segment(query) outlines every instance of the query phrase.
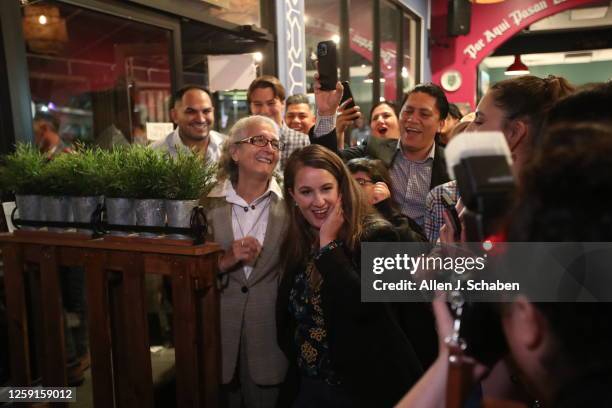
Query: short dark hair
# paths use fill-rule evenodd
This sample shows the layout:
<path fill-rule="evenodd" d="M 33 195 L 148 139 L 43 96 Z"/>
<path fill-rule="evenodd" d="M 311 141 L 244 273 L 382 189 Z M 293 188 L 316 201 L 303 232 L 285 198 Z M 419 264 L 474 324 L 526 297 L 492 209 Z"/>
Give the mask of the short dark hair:
<path fill-rule="evenodd" d="M 193 84 L 187 84 L 177 90 L 172 96 L 170 102 L 170 109 L 174 108 L 177 103 L 181 101 L 185 93 L 191 90 L 196 89 L 201 91 L 207 94 L 212 101 L 212 97 L 210 93 L 206 88 L 201 85 Z"/>
<path fill-rule="evenodd" d="M 380 160 L 365 158 L 355 158 L 348 161 L 346 164 L 352 175 L 358 172 L 363 172 L 369 175 L 373 182 L 385 182 L 390 188 L 392 181 L 390 175 L 385 165 Z"/>
<path fill-rule="evenodd" d="M 393 111 L 397 118 L 398 114 L 398 110 L 396 104 L 391 101 L 385 101 L 387 100 L 383 101 L 379 101 L 374 104 L 373 105 L 370 110 L 369 115 L 370 123 L 372 119 L 372 117 L 373 111 L 378 107 L 382 105 L 386 105 L 390 107 Z"/>
<path fill-rule="evenodd" d="M 440 114 L 440 119 L 443 120 L 448 116 L 449 110 L 449 103 L 444 92 L 441 87 L 431 82 L 423 84 L 420 84 L 416 86 L 405 95 L 402 102 L 402 109 L 405 104 L 409 96 L 414 93 L 424 93 L 429 95 L 436 99 L 436 107 Z"/>
<path fill-rule="evenodd" d="M 310 106 L 310 104 L 308 98 L 305 94 L 294 94 L 296 95 L 292 95 L 287 98 L 285 104 L 285 105 L 287 109 L 290 105 L 297 104 L 306 104 Z"/>
<path fill-rule="evenodd" d="M 248 89 L 247 94 L 247 101 L 250 105 L 251 101 L 251 96 L 253 92 L 257 89 L 271 88 L 273 91 L 275 97 L 279 98 L 281 102 L 285 102 L 285 89 L 278 78 L 270 75 L 263 75 L 253 80 Z"/>
<path fill-rule="evenodd" d="M 448 115 L 452 117 L 457 120 L 461 120 L 461 119 L 463 116 L 460 110 L 456 104 L 452 103 L 450 103 L 449 106 L 449 110 Z"/>

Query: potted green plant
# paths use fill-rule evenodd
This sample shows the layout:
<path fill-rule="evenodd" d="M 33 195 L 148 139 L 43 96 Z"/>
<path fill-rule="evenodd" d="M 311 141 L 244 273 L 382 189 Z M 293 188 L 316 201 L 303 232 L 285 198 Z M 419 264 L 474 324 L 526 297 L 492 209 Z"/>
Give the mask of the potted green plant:
<path fill-rule="evenodd" d="M 42 176 L 42 193 L 43 197 L 41 206 L 46 221 L 61 222 L 69 222 L 73 220 L 73 216 L 71 204 L 71 196 L 75 194 L 73 167 L 73 154 L 61 154 L 56 156 L 43 167 Z M 66 228 L 51 228 L 50 226 L 49 231 L 59 232 L 63 232 L 67 230 Z"/>
<path fill-rule="evenodd" d="M 102 150 L 98 148 L 92 148 L 80 147 L 75 154 L 65 155 L 68 164 L 72 169 L 67 185 L 72 196 L 72 209 L 75 222 L 87 223 L 91 222 L 92 215 L 98 206 L 103 200 L 104 179 L 102 175 Z M 86 228 L 84 229 L 78 229 L 78 232 L 87 233 L 92 233 L 91 229 Z"/>
<path fill-rule="evenodd" d="M 162 152 L 141 146 L 132 146 L 129 151 L 125 166 L 134 181 L 132 188 L 135 196 L 135 201 L 134 205 L 136 218 L 136 225 L 147 226 L 165 226 L 165 220 L 164 200 L 165 196 L 163 180 L 168 177 L 169 167 L 169 160 Z M 139 235 L 146 237 L 155 237 L 159 234 L 145 233 Z"/>
<path fill-rule="evenodd" d="M 216 166 L 206 161 L 202 156 L 190 151 L 179 151 L 176 157 L 168 157 L 169 167 L 163 182 L 165 193 L 165 204 L 168 226 L 172 227 L 189 228 L 192 211 L 198 204 L 200 197 L 207 194 L 213 186 L 215 181 Z M 169 238 L 182 239 L 188 239 L 189 236 L 182 234 L 170 234 Z"/>
<path fill-rule="evenodd" d="M 131 148 L 128 146 L 118 146 L 110 150 L 103 150 L 99 152 L 100 158 L 100 175 L 102 180 L 107 222 L 112 225 L 136 225 L 134 209 L 134 198 L 135 196 L 133 186 L 134 180 L 127 166 L 128 158 Z M 110 234 L 120 236 L 127 235 L 127 232 L 117 231 L 110 230 Z"/>
<path fill-rule="evenodd" d="M 3 165 L 0 171 L 0 183 L 3 190 L 13 192 L 16 198 L 16 205 L 19 210 L 20 218 L 26 220 L 39 221 L 43 220 L 41 210 L 41 193 L 43 189 L 42 176 L 43 170 L 46 164 L 47 160 L 39 151 L 35 145 L 18 143 L 14 152 L 5 156 Z M 24 229 L 36 229 L 31 227 L 24 227 Z"/>

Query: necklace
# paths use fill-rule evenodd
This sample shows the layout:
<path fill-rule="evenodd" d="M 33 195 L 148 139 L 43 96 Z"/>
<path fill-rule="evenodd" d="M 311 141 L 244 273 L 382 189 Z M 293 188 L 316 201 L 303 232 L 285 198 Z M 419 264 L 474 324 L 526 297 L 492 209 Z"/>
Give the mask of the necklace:
<path fill-rule="evenodd" d="M 256 204 L 253 204 L 250 206 L 252 210 L 255 210 L 257 205 L 258 205 L 264 201 L 266 201 L 266 203 L 257 217 L 255 221 L 252 225 L 248 232 L 245 234 L 235 209 L 237 207 L 242 207 L 246 213 L 249 209 L 249 207 L 242 206 L 238 204 L 232 203 L 232 211 L 233 213 L 240 231 L 241 237 L 236 238 L 243 238 L 249 235 L 254 229 L 258 224 L 265 211 L 269 207 L 270 203 L 270 198 L 271 192 L 270 192 Z"/>

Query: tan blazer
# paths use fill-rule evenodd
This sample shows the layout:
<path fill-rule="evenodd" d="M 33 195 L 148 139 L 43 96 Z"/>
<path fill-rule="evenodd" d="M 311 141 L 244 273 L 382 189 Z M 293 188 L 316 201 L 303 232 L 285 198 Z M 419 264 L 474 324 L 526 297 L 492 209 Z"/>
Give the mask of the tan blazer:
<path fill-rule="evenodd" d="M 244 327 L 247 346 L 248 364 L 251 377 L 257 385 L 272 385 L 281 383 L 285 378 L 288 362 L 277 344 L 275 310 L 278 287 L 281 276 L 279 260 L 280 243 L 285 233 L 287 216 L 283 200 L 272 193 L 267 227 L 262 251 L 247 281 L 243 270 L 240 266 L 221 278 L 221 283 L 228 283 L 221 290 L 220 304 L 221 314 L 222 383 L 227 384 L 232 380 L 237 366 L 241 333 Z M 223 198 L 214 198 L 208 197 L 206 201 L 208 225 L 213 240 L 218 243 L 225 249 L 229 248 L 234 240 L 231 221 L 231 205 Z"/>

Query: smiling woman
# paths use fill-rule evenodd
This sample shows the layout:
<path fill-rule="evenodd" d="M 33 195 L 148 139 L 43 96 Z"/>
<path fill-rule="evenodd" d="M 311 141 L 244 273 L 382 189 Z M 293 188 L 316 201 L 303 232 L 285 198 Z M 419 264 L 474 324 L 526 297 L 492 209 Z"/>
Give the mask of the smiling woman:
<path fill-rule="evenodd" d="M 370 126 L 372 130 L 372 135 L 378 137 L 385 139 L 399 139 L 400 135 L 399 124 L 395 105 L 391 102 L 385 100 L 374 105 L 373 106 L 370 112 Z"/>
<path fill-rule="evenodd" d="M 281 250 L 284 273 L 280 286 L 277 304 L 277 319 L 278 341 L 291 366 L 282 395 L 288 399 L 279 402 L 281 406 L 359 407 L 364 406 L 391 406 L 398 400 L 404 390 L 409 389 L 421 373 L 422 369 L 408 336 L 410 329 L 388 305 L 381 303 L 360 303 L 360 243 L 368 241 L 397 241 L 398 237 L 391 225 L 375 213 L 341 159 L 329 150 L 314 144 L 295 152 L 290 158 L 285 169 L 284 188 L 289 228 Z"/>
<path fill-rule="evenodd" d="M 280 272 L 279 251 L 274 249 L 277 242 L 281 241 L 286 223 L 286 214 L 281 190 L 273 175 L 279 159 L 281 146 L 278 127 L 273 120 L 260 116 L 251 116 L 240 120 L 233 126 L 222 148 L 220 160 L 219 183 L 205 201 L 211 238 L 225 249 L 225 253 L 219 258 L 219 267 L 222 284 L 220 301 L 222 358 L 222 396 L 231 407 L 252 406 L 255 400 L 262 406 L 275 406 L 280 384 L 285 377 L 287 362 L 276 341 L 275 306 Z"/>

